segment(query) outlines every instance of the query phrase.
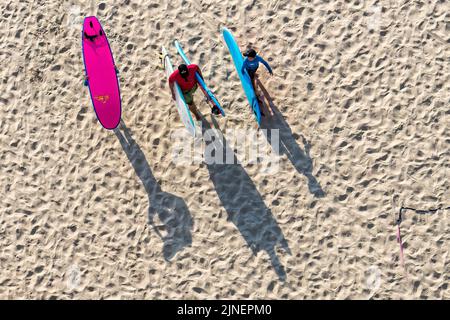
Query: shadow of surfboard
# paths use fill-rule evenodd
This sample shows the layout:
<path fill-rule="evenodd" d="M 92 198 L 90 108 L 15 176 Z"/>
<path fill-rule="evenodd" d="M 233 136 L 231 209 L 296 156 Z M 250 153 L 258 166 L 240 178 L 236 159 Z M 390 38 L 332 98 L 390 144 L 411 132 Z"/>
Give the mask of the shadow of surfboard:
<path fill-rule="evenodd" d="M 306 139 L 303 135 L 300 135 L 305 146 L 305 150 L 302 150 L 297 143 L 290 127 L 279 110 L 274 103 L 272 98 L 259 79 L 256 79 L 257 84 L 260 88 L 270 107 L 270 109 L 265 102 L 263 103 L 266 114 L 266 117 L 263 117 L 261 123 L 261 129 L 268 129 L 263 131 L 263 132 L 269 144 L 272 145 L 271 138 L 270 129 L 279 129 L 279 137 L 280 141 L 279 145 L 280 155 L 286 154 L 289 160 L 298 172 L 304 175 L 308 180 L 308 186 L 309 190 L 315 197 L 320 198 L 326 195 L 317 179 L 312 175 L 313 167 L 312 159 L 310 153 L 311 144 Z M 270 110 L 273 111 L 273 116 L 269 115 Z"/>
<path fill-rule="evenodd" d="M 120 123 L 114 131 L 124 151 L 143 185 L 148 196 L 149 205 L 148 210 L 148 222 L 153 228 L 157 234 L 164 242 L 163 249 L 163 255 L 166 261 L 170 261 L 176 254 L 184 248 L 192 244 L 192 239 L 191 230 L 193 226 L 192 218 L 188 208 L 184 200 L 178 196 L 162 191 L 161 187 L 153 175 L 145 155 L 132 137 L 130 132 L 122 119 Z M 155 226 L 153 222 L 156 213 L 163 224 L 162 226 Z M 166 230 L 166 234 L 164 237 L 159 230 L 161 228 Z M 124 134 L 120 131 L 121 128 Z"/>
<path fill-rule="evenodd" d="M 269 256 L 272 265 L 280 281 L 286 281 L 286 272 L 277 255 L 275 248 L 279 246 L 290 255 L 291 251 L 282 231 L 270 210 L 266 205 L 251 179 L 243 168 L 238 162 L 237 157 L 228 145 L 224 137 L 220 137 L 210 142 L 206 142 L 206 148 L 210 148 L 223 153 L 221 155 L 232 154 L 234 158 L 234 164 L 222 164 L 214 163 L 210 164 L 206 163 L 209 174 L 219 198 L 228 216 L 227 220 L 234 223 L 254 255 L 261 250 L 266 251 Z M 214 133 L 207 121 L 202 121 L 202 131 L 205 141 L 211 141 L 208 136 Z M 214 126 L 219 133 L 218 125 L 214 117 L 210 117 Z M 238 189 L 235 183 L 228 183 L 230 177 L 239 182 Z M 214 143 L 213 149 L 209 144 Z"/>

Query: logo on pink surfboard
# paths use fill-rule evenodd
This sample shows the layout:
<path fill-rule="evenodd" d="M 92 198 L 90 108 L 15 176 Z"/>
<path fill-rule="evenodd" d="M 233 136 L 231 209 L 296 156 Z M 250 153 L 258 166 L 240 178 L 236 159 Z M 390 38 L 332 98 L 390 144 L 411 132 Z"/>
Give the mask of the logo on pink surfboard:
<path fill-rule="evenodd" d="M 99 101 L 104 104 L 109 100 L 109 96 L 107 95 L 98 95 L 100 96 L 95 96 L 95 99 Z"/>
<path fill-rule="evenodd" d="M 85 71 L 88 78 L 88 85 L 92 102 L 97 118 L 104 128 L 109 129 L 113 129 L 117 127 L 120 122 L 121 116 L 121 103 L 120 90 L 114 61 L 111 49 L 105 33 L 100 23 L 96 17 L 92 16 L 84 18 L 82 36 L 82 48 Z"/>

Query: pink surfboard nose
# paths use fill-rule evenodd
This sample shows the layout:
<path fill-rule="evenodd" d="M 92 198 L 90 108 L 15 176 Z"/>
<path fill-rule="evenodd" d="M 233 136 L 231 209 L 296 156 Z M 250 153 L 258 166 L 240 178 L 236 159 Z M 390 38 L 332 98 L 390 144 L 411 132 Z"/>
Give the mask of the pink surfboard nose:
<path fill-rule="evenodd" d="M 96 17 L 92 16 L 84 18 L 82 37 L 82 48 L 85 71 L 88 78 L 88 85 L 92 102 L 97 118 L 104 128 L 109 129 L 113 129 L 117 127 L 120 122 L 121 116 L 121 103 L 120 90 L 113 57 L 109 43 L 105 33 L 100 23 Z"/>

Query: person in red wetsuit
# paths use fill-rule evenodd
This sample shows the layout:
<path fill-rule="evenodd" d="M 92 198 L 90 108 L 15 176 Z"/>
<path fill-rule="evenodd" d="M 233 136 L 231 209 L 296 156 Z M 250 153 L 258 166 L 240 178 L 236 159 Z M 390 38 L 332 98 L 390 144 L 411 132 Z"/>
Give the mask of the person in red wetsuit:
<path fill-rule="evenodd" d="M 175 89 L 174 84 L 175 82 L 179 85 L 184 97 L 186 103 L 193 114 L 194 114 L 197 121 L 201 120 L 201 116 L 196 106 L 194 101 L 193 96 L 198 87 L 198 82 L 195 75 L 197 72 L 203 80 L 203 76 L 199 67 L 195 64 L 186 65 L 182 64 L 169 76 L 169 85 L 172 93 L 172 97 L 175 101 Z M 220 110 L 213 104 L 212 111 L 215 114 L 219 114 Z M 212 103 L 210 99 L 207 100 Z"/>

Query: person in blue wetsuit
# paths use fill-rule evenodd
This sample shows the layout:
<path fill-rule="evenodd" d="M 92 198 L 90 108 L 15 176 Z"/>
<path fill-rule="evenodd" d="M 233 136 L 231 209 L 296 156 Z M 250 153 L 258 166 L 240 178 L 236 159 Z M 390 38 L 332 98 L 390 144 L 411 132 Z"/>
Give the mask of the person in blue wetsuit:
<path fill-rule="evenodd" d="M 246 70 L 252 82 L 253 87 L 255 91 L 255 93 L 259 101 L 262 102 L 259 97 L 256 87 L 256 78 L 258 77 L 256 73 L 259 66 L 259 63 L 262 63 L 266 68 L 269 72 L 271 76 L 273 76 L 273 72 L 270 66 L 261 56 L 257 55 L 256 51 L 253 49 L 248 49 L 244 54 L 245 57 L 242 67 L 241 71 L 243 74 Z M 264 116 L 263 112 L 262 115 Z"/>

